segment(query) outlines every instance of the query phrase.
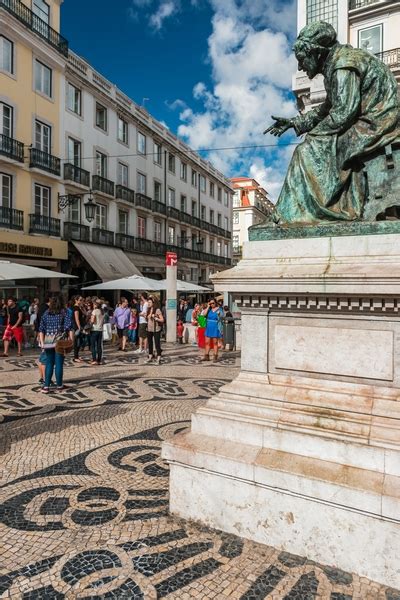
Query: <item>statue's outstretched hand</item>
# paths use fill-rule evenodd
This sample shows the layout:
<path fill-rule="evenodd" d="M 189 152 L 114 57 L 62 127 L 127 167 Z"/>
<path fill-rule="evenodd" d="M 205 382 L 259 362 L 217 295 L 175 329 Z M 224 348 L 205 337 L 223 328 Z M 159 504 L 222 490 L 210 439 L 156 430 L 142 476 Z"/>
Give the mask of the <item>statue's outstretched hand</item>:
<path fill-rule="evenodd" d="M 276 122 L 263 132 L 265 136 L 265 134 L 270 133 L 275 136 L 279 137 L 289 129 L 293 127 L 293 123 L 291 119 L 282 118 L 278 117 L 272 116 L 272 119 Z"/>

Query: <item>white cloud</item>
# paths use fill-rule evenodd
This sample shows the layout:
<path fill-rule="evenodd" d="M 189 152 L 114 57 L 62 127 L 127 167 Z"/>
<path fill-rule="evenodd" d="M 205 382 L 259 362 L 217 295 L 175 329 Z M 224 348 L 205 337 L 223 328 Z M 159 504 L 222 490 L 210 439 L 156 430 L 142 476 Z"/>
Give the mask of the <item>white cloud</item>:
<path fill-rule="evenodd" d="M 162 29 L 164 21 L 176 13 L 180 11 L 180 2 L 176 0 L 166 0 L 161 2 L 156 12 L 151 15 L 149 21 L 151 27 L 158 31 Z"/>
<path fill-rule="evenodd" d="M 293 100 L 288 96 L 292 75 L 296 69 L 295 59 L 292 55 L 288 34 L 294 30 L 296 19 L 295 0 L 285 3 L 278 0 L 210 0 L 214 13 L 212 21 L 212 32 L 208 41 L 208 57 L 212 71 L 213 84 L 209 90 L 203 82 L 197 83 L 193 90 L 194 99 L 203 103 L 203 109 L 197 112 L 186 107 L 180 114 L 181 124 L 177 132 L 194 148 L 211 148 L 246 146 L 266 144 L 277 145 L 277 140 L 271 136 L 263 137 L 262 132 L 270 122 L 271 115 L 289 116 L 297 112 Z M 208 156 L 215 166 L 230 176 L 243 175 L 258 176 L 273 196 L 277 197 L 292 149 L 274 147 L 273 153 L 267 149 L 231 150 L 223 152 L 213 152 Z"/>

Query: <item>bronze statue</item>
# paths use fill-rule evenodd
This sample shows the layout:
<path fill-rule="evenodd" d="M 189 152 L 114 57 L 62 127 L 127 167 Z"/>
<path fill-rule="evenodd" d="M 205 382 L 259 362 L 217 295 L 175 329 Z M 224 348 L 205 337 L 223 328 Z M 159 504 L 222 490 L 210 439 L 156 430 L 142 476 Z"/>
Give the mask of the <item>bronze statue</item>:
<path fill-rule="evenodd" d="M 400 205 L 400 171 L 395 169 L 392 155 L 400 146 L 400 108 L 396 81 L 389 68 L 376 57 L 364 50 L 338 43 L 335 29 L 326 22 L 315 22 L 306 26 L 300 33 L 294 47 L 300 70 L 305 71 L 310 79 L 322 72 L 327 95 L 325 102 L 310 112 L 291 119 L 273 117 L 276 123 L 264 131 L 279 137 L 290 128 L 294 128 L 297 135 L 307 134 L 304 141 L 298 145 L 293 155 L 281 193 L 272 217 L 273 222 L 281 224 L 308 224 L 328 221 L 377 220 L 388 207 Z"/>

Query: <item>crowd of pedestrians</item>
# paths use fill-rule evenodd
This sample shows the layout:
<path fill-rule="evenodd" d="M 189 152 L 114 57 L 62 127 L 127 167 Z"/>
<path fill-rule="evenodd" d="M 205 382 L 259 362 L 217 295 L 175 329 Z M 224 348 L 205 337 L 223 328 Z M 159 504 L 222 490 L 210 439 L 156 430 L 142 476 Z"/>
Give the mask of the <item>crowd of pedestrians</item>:
<path fill-rule="evenodd" d="M 17 356 L 22 356 L 23 348 L 26 338 L 25 325 L 34 330 L 35 343 L 40 352 L 38 363 L 42 393 L 49 393 L 51 387 L 56 387 L 58 391 L 64 390 L 63 373 L 65 355 L 70 349 L 73 353 L 73 363 L 84 363 L 88 360 L 82 357 L 86 351 L 90 353 L 90 364 L 94 366 L 103 364 L 103 342 L 108 341 L 117 344 L 117 350 L 123 352 L 131 350 L 135 353 L 146 355 L 146 362 L 160 364 L 162 359 L 162 340 L 165 336 L 166 326 L 165 308 L 161 306 L 158 297 L 143 292 L 138 299 L 134 297 L 131 301 L 122 296 L 114 308 L 105 298 L 74 296 L 66 305 L 60 295 L 49 296 L 41 303 L 37 297 L 30 302 L 26 297 L 19 301 L 11 297 L 6 300 L 0 300 L 0 327 L 2 328 L 3 356 L 8 357 L 11 342 L 17 346 Z M 186 298 L 181 298 L 178 305 L 177 318 L 177 333 L 178 341 L 182 342 L 189 326 L 194 334 L 192 343 L 204 350 L 202 361 L 209 361 L 212 352 L 212 361 L 218 361 L 218 353 L 223 344 L 223 318 L 232 316 L 228 308 L 213 298 L 208 303 L 192 305 Z M 62 351 L 58 351 L 62 340 Z"/>

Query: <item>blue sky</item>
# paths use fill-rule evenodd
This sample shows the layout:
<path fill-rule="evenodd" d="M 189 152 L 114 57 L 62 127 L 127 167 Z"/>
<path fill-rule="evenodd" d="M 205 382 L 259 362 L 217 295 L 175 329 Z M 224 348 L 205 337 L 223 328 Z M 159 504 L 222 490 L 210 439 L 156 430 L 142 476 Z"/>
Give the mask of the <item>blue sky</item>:
<path fill-rule="evenodd" d="M 290 50 L 296 26 L 295 0 L 114 0 L 112 11 L 108 0 L 64 0 L 62 7 L 62 32 L 69 41 L 71 48 L 141 105 L 144 97 L 146 108 L 157 118 L 182 137 L 194 148 L 214 148 L 277 143 L 275 138 L 261 136 L 271 114 L 290 115 L 296 111 L 290 88 L 295 63 Z M 293 146 L 284 146 L 277 148 L 238 150 L 209 153 L 208 158 L 228 176 L 249 175 L 257 178 L 276 198 Z M 288 135 L 281 143 L 293 141 Z"/>

